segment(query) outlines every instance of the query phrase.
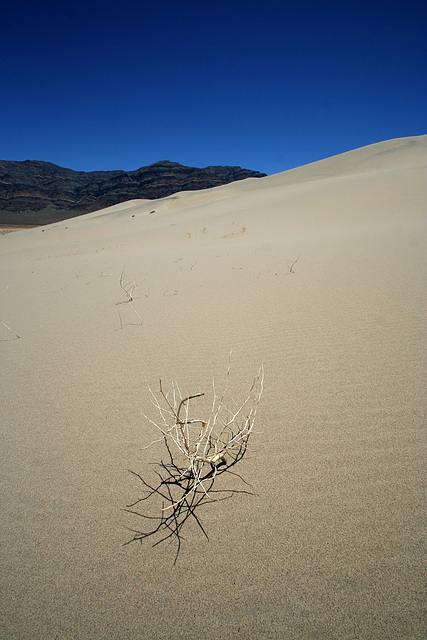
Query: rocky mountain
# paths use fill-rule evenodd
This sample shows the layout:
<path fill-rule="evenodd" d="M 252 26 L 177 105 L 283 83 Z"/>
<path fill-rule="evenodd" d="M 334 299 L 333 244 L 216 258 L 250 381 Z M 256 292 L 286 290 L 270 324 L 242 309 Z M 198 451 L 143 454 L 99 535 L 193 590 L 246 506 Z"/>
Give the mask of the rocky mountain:
<path fill-rule="evenodd" d="M 217 186 L 251 177 L 262 177 L 267 174 L 230 166 L 211 166 L 204 168 L 187 167 L 174 162 L 163 161 L 132 171 L 106 171 L 84 172 L 63 168 L 48 162 L 27 160 L 25 161 L 0 161 L 0 224 L 46 224 L 73 217 L 133 199 L 154 199 L 164 197 L 179 191 L 198 190 Z"/>

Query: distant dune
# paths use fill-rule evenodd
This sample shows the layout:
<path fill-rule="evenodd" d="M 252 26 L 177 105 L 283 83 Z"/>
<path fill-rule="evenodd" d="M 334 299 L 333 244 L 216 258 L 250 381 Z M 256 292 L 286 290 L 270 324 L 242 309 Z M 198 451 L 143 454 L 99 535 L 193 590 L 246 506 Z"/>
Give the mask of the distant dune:
<path fill-rule="evenodd" d="M 427 135 L 386 141 L 279 174 L 198 191 L 186 191 L 155 200 L 133 200 L 55 224 L 0 236 L 1 300 L 0 330 L 3 392 L 0 461 L 2 493 L 2 635 L 7 640 L 37 639 L 257 639 L 413 640 L 425 637 L 425 381 L 425 310 L 427 175 Z M 159 447 L 144 449 L 158 434 L 142 414 L 155 415 L 146 385 L 177 380 L 183 393 L 211 392 L 213 377 L 220 389 L 232 348 L 230 393 L 238 402 L 261 364 L 265 365 L 265 383 L 252 442 L 238 470 L 255 492 L 205 506 L 200 516 L 210 540 L 190 523 L 175 567 L 173 543 L 151 547 L 150 541 L 122 546 L 145 522 L 120 510 L 141 495 L 142 488 L 128 468 L 144 475 L 158 459 Z M 122 273 L 136 284 L 131 305 L 119 283 Z"/>

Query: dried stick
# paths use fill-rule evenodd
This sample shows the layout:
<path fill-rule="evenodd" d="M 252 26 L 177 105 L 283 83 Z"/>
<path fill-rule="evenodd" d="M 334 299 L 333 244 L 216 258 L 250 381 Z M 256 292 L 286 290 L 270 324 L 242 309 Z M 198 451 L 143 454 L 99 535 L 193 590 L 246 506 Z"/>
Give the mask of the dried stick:
<path fill-rule="evenodd" d="M 133 296 L 134 290 L 142 283 L 138 283 L 134 280 L 128 281 L 125 273 L 126 267 L 123 267 L 120 278 L 120 286 L 127 296 L 127 300 L 125 302 L 133 302 Z"/>
<path fill-rule="evenodd" d="M 148 386 L 153 406 L 157 409 L 160 419 L 156 421 L 144 416 L 161 432 L 161 438 L 152 442 L 163 442 L 168 458 L 166 462 L 162 460 L 154 466 L 155 480 L 150 482 L 139 474 L 131 472 L 142 484 L 144 491 L 143 496 L 127 506 L 126 511 L 143 519 L 152 524 L 145 531 L 131 530 L 135 536 L 125 544 L 155 536 L 154 546 L 172 538 L 177 542 L 176 562 L 181 548 L 182 528 L 190 520 L 194 520 L 207 539 L 207 534 L 196 511 L 203 505 L 228 499 L 239 493 L 254 495 L 247 489 L 239 489 L 228 485 L 218 488 L 216 484 L 220 477 L 228 474 L 239 479 L 248 486 L 240 474 L 231 469 L 245 456 L 253 429 L 257 407 L 263 391 L 264 372 L 261 366 L 244 401 L 239 404 L 230 399 L 235 408 L 229 409 L 227 400 L 230 369 L 229 364 L 224 392 L 219 396 L 213 383 L 213 399 L 211 409 L 205 419 L 192 416 L 192 402 L 205 394 L 197 393 L 183 397 L 177 384 L 173 382 L 167 394 L 160 379 L 158 395 Z M 154 515 L 139 508 L 153 504 L 156 510 Z"/>
<path fill-rule="evenodd" d="M 0 324 L 1 324 L 12 333 L 15 337 L 15 338 L 9 340 L 5 339 L 0 340 L 1 341 L 11 341 L 16 339 L 20 339 L 20 336 L 9 327 L 8 325 L 1 321 Z"/>
<path fill-rule="evenodd" d="M 139 319 L 138 325 L 142 325 L 142 318 L 138 312 L 132 304 L 134 291 L 141 283 L 134 280 L 130 281 L 127 280 L 125 272 L 126 267 L 123 267 L 120 277 L 120 286 L 126 295 L 127 296 L 127 300 L 116 303 L 116 305 L 127 304 L 131 307 L 132 311 L 136 314 Z M 123 324 L 120 312 L 118 311 L 120 321 L 121 329 L 123 329 Z M 135 324 L 134 322 L 129 324 Z"/>
<path fill-rule="evenodd" d="M 290 273 L 295 273 L 293 269 L 293 267 L 299 259 L 300 258 L 300 254 L 293 262 L 287 265 Z"/>

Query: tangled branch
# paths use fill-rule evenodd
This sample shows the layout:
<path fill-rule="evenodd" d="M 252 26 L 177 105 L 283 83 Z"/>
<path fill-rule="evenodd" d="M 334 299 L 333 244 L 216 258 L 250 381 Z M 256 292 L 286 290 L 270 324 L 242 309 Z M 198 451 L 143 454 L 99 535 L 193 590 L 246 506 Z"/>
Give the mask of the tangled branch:
<path fill-rule="evenodd" d="M 157 422 L 145 416 L 161 434 L 160 439 L 153 442 L 163 442 L 167 455 L 167 461 L 162 460 L 154 466 L 155 479 L 152 483 L 137 473 L 131 472 L 143 484 L 144 495 L 126 507 L 125 511 L 148 521 L 146 531 L 132 530 L 134 537 L 125 544 L 153 536 L 157 538 L 153 546 L 172 538 L 177 542 L 176 562 L 181 548 L 182 528 L 189 519 L 193 518 L 207 539 L 207 534 L 196 511 L 203 505 L 231 498 L 234 494 L 241 493 L 252 494 L 248 489 L 238 489 L 225 485 L 219 489 L 217 479 L 226 474 L 236 477 L 246 486 L 250 485 L 233 469 L 246 454 L 250 437 L 252 433 L 258 404 L 263 390 L 264 371 L 261 367 L 244 401 L 239 404 L 227 398 L 228 383 L 230 372 L 229 366 L 224 394 L 218 395 L 213 384 L 213 399 L 211 409 L 206 419 L 193 417 L 193 401 L 205 394 L 197 393 L 183 397 L 177 383 L 173 383 L 170 393 L 166 393 L 160 379 L 158 395 L 149 387 L 152 401 L 160 417 Z"/>

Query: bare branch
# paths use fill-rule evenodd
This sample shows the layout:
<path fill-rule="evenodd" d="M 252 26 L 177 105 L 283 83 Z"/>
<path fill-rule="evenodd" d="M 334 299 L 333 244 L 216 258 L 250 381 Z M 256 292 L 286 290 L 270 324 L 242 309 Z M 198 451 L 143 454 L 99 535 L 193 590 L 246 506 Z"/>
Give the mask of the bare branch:
<path fill-rule="evenodd" d="M 8 339 L 10 340 L 4 339 L 0 340 L 1 341 L 11 341 L 16 339 L 20 339 L 20 336 L 14 331 L 6 324 L 4 322 L 0 322 L 0 324 L 1 324 L 12 333 L 15 337 L 15 338 Z"/>
<path fill-rule="evenodd" d="M 293 271 L 293 267 L 299 259 L 300 258 L 300 254 L 293 262 L 287 265 L 290 273 L 296 273 Z"/>
<path fill-rule="evenodd" d="M 116 303 L 116 306 L 123 304 L 128 304 L 139 319 L 139 323 L 128 323 L 131 324 L 135 324 L 142 325 L 142 319 L 139 313 L 132 304 L 134 291 L 141 283 L 134 280 L 130 281 L 127 280 L 125 272 L 126 267 L 123 267 L 120 277 L 120 286 L 126 295 L 127 299 L 123 301 Z M 120 321 L 120 328 L 123 329 L 123 324 L 121 315 L 118 309 Z"/>
<path fill-rule="evenodd" d="M 257 407 L 263 391 L 264 372 L 261 366 L 244 401 L 231 410 L 227 406 L 228 385 L 230 372 L 230 363 L 227 372 L 224 392 L 218 396 L 213 383 L 213 399 L 210 412 L 204 419 L 192 417 L 193 401 L 205 394 L 200 392 L 183 397 L 176 382 L 171 384 L 171 391 L 167 394 L 160 379 L 158 396 L 148 387 L 152 402 L 159 414 L 160 422 L 144 416 L 163 434 L 161 438 L 152 442 L 163 442 L 168 455 L 168 461 L 161 461 L 155 465 L 156 480 L 149 482 L 138 473 L 131 472 L 144 486 L 144 495 L 128 505 L 125 511 L 157 524 L 146 532 L 134 531 L 134 538 L 129 542 L 142 539 L 160 534 L 160 538 L 155 540 L 153 547 L 173 537 L 177 543 L 176 563 L 181 547 L 182 529 L 188 520 L 194 520 L 207 538 L 206 532 L 196 512 L 200 506 L 228 499 L 239 493 L 255 495 L 246 489 L 240 489 L 227 485 L 217 489 L 216 484 L 221 476 L 234 477 L 250 487 L 240 474 L 231 469 L 242 460 L 245 455 L 253 428 Z M 153 503 L 158 515 L 134 511 L 137 505 L 148 505 Z"/>
<path fill-rule="evenodd" d="M 133 295 L 134 291 L 142 282 L 137 283 L 135 280 L 128 281 L 126 275 L 125 271 L 127 266 L 124 266 L 121 273 L 120 280 L 120 286 L 125 293 L 127 297 L 126 302 L 133 302 Z"/>

